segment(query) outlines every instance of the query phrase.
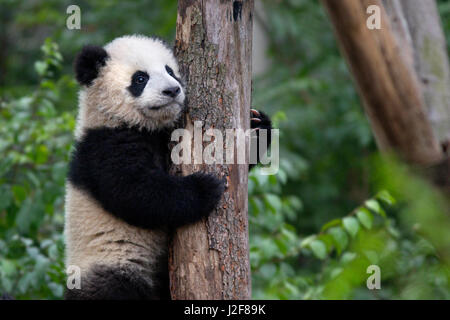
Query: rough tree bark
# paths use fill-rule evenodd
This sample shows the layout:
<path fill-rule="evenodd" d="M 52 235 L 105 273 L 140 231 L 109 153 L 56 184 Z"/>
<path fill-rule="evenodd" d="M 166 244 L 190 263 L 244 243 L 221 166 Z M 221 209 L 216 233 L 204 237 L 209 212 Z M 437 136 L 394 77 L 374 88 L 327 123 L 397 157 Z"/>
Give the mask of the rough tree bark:
<path fill-rule="evenodd" d="M 188 109 L 185 123 L 187 128 L 192 130 L 195 121 L 202 121 L 204 129 L 213 128 L 225 133 L 225 129 L 238 128 L 248 130 L 251 98 L 251 61 L 253 0 L 241 1 L 206 0 L 179 0 L 175 50 L 183 74 L 187 83 L 187 93 Z M 247 195 L 248 165 L 215 165 L 194 164 L 177 166 L 173 169 L 186 175 L 196 171 L 207 171 L 226 178 L 228 186 L 221 201 L 216 209 L 207 220 L 175 231 L 170 249 L 169 264 L 171 294 L 173 299 L 250 299 L 251 293 L 248 236 Z"/>
<path fill-rule="evenodd" d="M 384 151 L 395 151 L 408 162 L 425 166 L 437 164 L 443 157 L 440 145 L 427 118 L 425 100 L 422 93 L 420 84 L 413 67 L 408 62 L 408 54 L 401 48 L 402 43 L 395 38 L 393 27 L 388 18 L 381 0 L 322 0 L 334 26 L 342 50 L 350 67 L 364 102 L 365 110 L 370 120 L 379 148 Z M 381 29 L 370 30 L 366 23 L 368 18 L 367 9 L 369 5 L 377 5 L 381 10 Z"/>
<path fill-rule="evenodd" d="M 450 140 L 450 69 L 445 38 L 441 24 L 435 0 L 383 0 L 383 3 L 393 25 L 401 25 L 403 28 L 394 28 L 397 40 L 401 42 L 403 50 L 412 56 L 411 62 L 418 76 L 424 96 L 428 118 L 433 128 L 434 133 L 440 142 L 444 142 Z"/>
<path fill-rule="evenodd" d="M 428 116 L 436 135 L 441 142 L 450 140 L 450 69 L 445 37 L 443 31 L 440 18 L 435 0 L 401 0 L 402 8 L 407 21 L 414 51 L 415 61 L 415 67 L 422 85 Z"/>
<path fill-rule="evenodd" d="M 394 33 L 401 49 L 400 54 L 402 54 L 405 62 L 409 66 L 413 68 L 414 66 L 414 55 L 412 41 L 407 21 L 403 11 L 402 5 L 400 0 L 381 0 L 387 13 L 391 24 L 392 30 Z"/>

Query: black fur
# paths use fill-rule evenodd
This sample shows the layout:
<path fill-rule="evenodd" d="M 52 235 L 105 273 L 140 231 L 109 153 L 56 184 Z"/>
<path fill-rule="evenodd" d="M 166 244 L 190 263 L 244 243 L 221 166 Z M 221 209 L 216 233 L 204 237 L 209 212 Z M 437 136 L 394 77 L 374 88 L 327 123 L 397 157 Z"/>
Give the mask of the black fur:
<path fill-rule="evenodd" d="M 107 211 L 128 223 L 142 228 L 155 229 L 170 227 L 174 228 L 197 221 L 211 212 L 217 204 L 224 190 L 224 183 L 214 176 L 203 173 L 195 173 L 189 176 L 183 177 L 169 175 L 168 168 L 170 159 L 168 146 L 170 134 L 169 130 L 155 131 L 139 130 L 135 128 L 121 127 L 117 128 L 100 128 L 88 130 L 81 141 L 77 141 L 70 165 L 68 180 L 77 187 L 87 191 Z M 99 299 L 114 300 L 170 299 L 167 254 L 156 259 L 158 264 L 148 268 L 147 261 L 129 258 L 127 266 L 107 266 L 99 264 L 91 268 L 81 280 L 81 289 L 66 290 L 65 299 Z M 257 117 L 260 121 L 252 121 L 251 128 L 271 129 L 270 119 L 261 111 Z M 146 270 L 155 270 L 145 275 Z M 145 279 L 153 279 L 150 283 Z"/>
<path fill-rule="evenodd" d="M 174 86 L 176 87 L 169 87 L 162 91 L 163 94 L 168 96 L 174 98 L 180 93 L 180 87 L 178 86 Z"/>
<path fill-rule="evenodd" d="M 266 114 L 261 111 L 257 111 L 259 112 L 259 116 L 253 115 L 251 114 L 250 118 L 255 118 L 260 120 L 258 121 L 251 121 L 251 129 L 255 129 L 257 128 L 262 129 L 266 129 L 267 131 L 267 147 L 268 149 L 271 143 L 271 132 L 272 126 L 270 118 Z M 256 142 L 257 154 L 257 163 L 261 162 L 260 161 L 259 138 L 259 130 L 257 130 L 256 133 L 257 138 Z M 250 170 L 257 164 L 250 164 L 249 166 L 249 170 Z M 263 150 L 263 154 L 267 152 L 267 148 L 266 150 Z"/>
<path fill-rule="evenodd" d="M 86 45 L 78 55 L 75 60 L 74 68 L 77 81 L 81 84 L 87 86 L 91 85 L 93 80 L 98 76 L 99 71 L 101 67 L 106 65 L 106 61 L 108 58 L 108 54 L 102 47 L 98 46 Z"/>
<path fill-rule="evenodd" d="M 149 79 L 149 77 L 148 73 L 141 71 L 136 71 L 133 75 L 131 81 L 131 85 L 127 88 L 134 97 L 139 97 L 142 93 Z M 143 79 L 143 81 L 139 81 L 139 80 Z"/>
<path fill-rule="evenodd" d="M 171 76 L 181 84 L 181 80 L 176 76 L 173 70 L 173 69 L 166 65 L 165 68 L 168 74 Z"/>
<path fill-rule="evenodd" d="M 70 165 L 69 174 L 69 180 L 76 186 L 85 190 L 102 205 L 104 209 L 130 224 L 147 229 L 156 229 L 167 226 L 174 228 L 195 222 L 209 215 L 220 199 L 224 189 L 224 183 L 212 175 L 201 173 L 195 173 L 185 177 L 169 175 L 167 171 L 169 153 L 168 149 L 169 133 L 164 131 L 152 132 L 124 127 L 122 128 L 102 128 L 89 130 L 81 141 L 77 142 Z"/>
<path fill-rule="evenodd" d="M 161 285 L 149 283 L 145 281 L 142 273 L 142 269 L 126 267 L 113 267 L 99 264 L 91 268 L 87 274 L 81 281 L 81 289 L 67 289 L 65 293 L 65 299 L 74 300 L 141 300 L 170 299 L 170 295 L 167 271 L 163 278 L 168 280 Z M 162 275 L 154 274 L 151 279 L 157 279 Z M 164 269 L 168 270 L 167 264 Z"/>

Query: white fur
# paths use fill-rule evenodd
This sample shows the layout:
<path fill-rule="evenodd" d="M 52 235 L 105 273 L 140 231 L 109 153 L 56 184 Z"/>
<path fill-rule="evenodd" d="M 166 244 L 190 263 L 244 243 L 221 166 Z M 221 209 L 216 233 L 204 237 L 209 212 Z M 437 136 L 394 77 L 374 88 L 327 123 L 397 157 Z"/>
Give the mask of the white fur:
<path fill-rule="evenodd" d="M 128 259 L 140 259 L 148 262 L 147 270 L 142 270 L 143 274 L 152 274 L 154 271 L 151 266 L 166 249 L 167 245 L 167 235 L 162 231 L 149 231 L 132 226 L 115 217 L 101 208 L 99 204 L 87 194 L 67 182 L 66 191 L 66 208 L 65 228 L 66 250 L 66 266 L 73 265 L 80 267 L 83 276 L 93 265 L 98 264 L 114 266 L 129 265 Z M 115 241 L 122 241 L 120 245 Z M 147 282 L 152 282 L 150 277 Z"/>
<path fill-rule="evenodd" d="M 106 66 L 101 68 L 98 76 L 89 87 L 82 89 L 79 96 L 79 115 L 77 123 L 76 137 L 80 139 L 85 129 L 101 126 L 116 127 L 121 124 L 154 130 L 172 125 L 178 118 L 182 110 L 185 97 L 184 89 L 179 82 L 168 74 L 165 68 L 166 64 L 172 68 L 176 76 L 180 79 L 178 66 L 171 50 L 166 47 L 160 40 L 137 35 L 116 38 L 104 47 L 108 54 L 109 58 L 106 62 Z M 127 89 L 131 82 L 131 78 L 135 71 L 143 71 L 148 73 L 150 78 L 142 94 L 138 97 L 133 97 Z M 174 99 L 162 94 L 163 89 L 179 85 L 182 92 Z M 157 110 L 151 108 L 165 106 Z"/>

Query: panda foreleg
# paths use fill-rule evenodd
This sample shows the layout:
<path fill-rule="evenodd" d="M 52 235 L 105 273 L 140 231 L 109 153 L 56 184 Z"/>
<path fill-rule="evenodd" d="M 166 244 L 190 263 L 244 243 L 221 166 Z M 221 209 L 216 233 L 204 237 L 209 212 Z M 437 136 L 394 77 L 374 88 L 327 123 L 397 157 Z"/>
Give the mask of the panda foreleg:
<path fill-rule="evenodd" d="M 255 165 L 260 163 L 260 153 L 261 150 L 261 155 L 262 154 L 266 153 L 271 143 L 271 132 L 272 126 L 271 121 L 268 115 L 261 111 L 255 109 L 251 109 L 250 117 L 251 121 L 251 129 L 256 131 L 256 135 L 257 137 L 256 141 L 251 142 L 256 144 L 256 149 L 252 147 L 252 150 L 256 150 L 257 154 L 257 160 L 256 164 L 249 164 L 249 170 L 251 170 Z M 260 136 L 259 135 L 259 129 L 263 129 L 267 130 L 267 142 L 265 151 L 260 149 L 259 140 Z"/>
<path fill-rule="evenodd" d="M 138 131 L 123 129 L 115 129 L 102 128 L 88 131 L 84 138 L 77 143 L 75 152 L 70 165 L 69 178 L 73 185 L 87 191 L 96 200 L 100 203 L 105 210 L 132 225 L 149 229 L 156 229 L 166 227 L 176 227 L 195 222 L 208 215 L 214 208 L 220 199 L 224 189 L 224 182 L 210 174 L 198 173 L 183 177 L 171 175 L 158 165 L 155 159 L 166 157 L 165 150 L 161 150 L 148 143 L 148 138 Z"/>
<path fill-rule="evenodd" d="M 135 179 L 128 184 L 122 180 L 121 184 L 106 194 L 99 197 L 107 211 L 115 215 L 129 223 L 136 226 L 149 229 L 157 229 L 163 227 L 175 228 L 198 221 L 211 213 L 219 201 L 224 190 L 224 182 L 212 175 L 199 172 L 183 177 L 170 175 L 157 169 L 140 172 L 145 178 Z"/>

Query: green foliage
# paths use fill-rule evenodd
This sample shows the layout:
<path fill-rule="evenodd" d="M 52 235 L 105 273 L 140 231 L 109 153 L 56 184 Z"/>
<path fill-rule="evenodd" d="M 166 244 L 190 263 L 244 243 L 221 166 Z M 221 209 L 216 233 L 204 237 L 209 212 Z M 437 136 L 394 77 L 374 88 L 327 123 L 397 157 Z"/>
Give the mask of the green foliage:
<path fill-rule="evenodd" d="M 337 48 L 328 19 L 317 2 L 304 0 L 278 2 L 264 1 L 267 17 L 256 16 L 256 21 L 263 24 L 270 41 L 269 55 L 274 62 L 267 72 L 255 80 L 254 105 L 273 112 L 281 132 L 280 141 L 282 169 L 276 177 L 260 178 L 257 171 L 251 173 L 249 191 L 251 260 L 254 299 L 400 299 L 423 298 L 448 299 L 450 292 L 447 255 L 440 253 L 449 242 L 447 225 L 438 223 L 448 219 L 446 206 L 435 199 L 440 193 L 412 173 L 402 174 L 397 162 L 378 161 L 376 166 L 370 164 L 376 148 L 350 76 Z M 382 275 L 382 290 L 368 290 L 365 283 L 369 275 L 366 270 L 370 264 L 380 265 Z M 269 192 L 274 203 L 283 203 L 275 218 L 273 206 L 259 200 Z M 448 1 L 440 1 L 445 31 L 449 31 L 447 8 Z M 274 184 L 264 184 L 262 189 L 255 189 L 251 181 L 258 179 L 272 180 Z M 287 215 L 291 195 L 302 205 Z"/>
<path fill-rule="evenodd" d="M 57 44 L 47 39 L 41 49 L 44 57 L 33 65 L 41 80 L 38 88 L 33 92 L 16 99 L 2 101 L 0 107 L 0 149 L 3 156 L 0 159 L 0 240 L 0 288 L 18 298 L 24 297 L 33 298 L 61 298 L 64 282 L 63 263 L 63 239 L 62 234 L 63 226 L 64 186 L 68 156 L 72 138 L 71 132 L 74 128 L 75 120 L 72 112 L 60 110 L 60 101 L 68 97 L 63 92 L 75 89 L 75 83 L 71 77 L 59 75 L 63 61 Z M 69 95 L 70 99 L 74 99 L 73 95 Z"/>
<path fill-rule="evenodd" d="M 330 24 L 319 2 L 307 0 L 266 1 L 262 2 L 266 9 L 264 18 L 255 13 L 255 22 L 262 23 L 269 41 L 268 57 L 273 61 L 268 70 L 254 81 L 254 105 L 271 114 L 275 126 L 280 129 L 280 171 L 274 176 L 264 176 L 258 167 L 249 174 L 250 256 L 254 299 L 450 299 L 449 223 L 448 200 L 415 173 L 394 161 L 379 159 L 372 135 L 350 75 L 336 45 Z M 5 291 L 20 299 L 60 299 L 65 282 L 63 225 L 64 185 L 75 122 L 77 91 L 71 68 L 75 53 L 85 44 L 102 44 L 122 34 L 140 33 L 172 39 L 175 31 L 176 0 L 165 0 L 124 2 L 115 0 L 77 2 L 82 11 L 82 29 L 78 31 L 65 29 L 66 8 L 71 1 L 21 1 L 0 0 L 0 27 L 2 31 L 0 57 L 0 236 L 0 291 Z M 367 267 L 373 263 L 381 267 L 381 290 L 367 290 Z M 450 41 L 449 0 L 438 0 L 445 32 Z"/>
<path fill-rule="evenodd" d="M 450 295 L 450 259 L 448 253 L 448 231 L 450 227 L 449 206 L 448 200 L 421 178 L 395 161 L 376 158 L 372 164 L 366 164 L 374 170 L 374 188 L 382 189 L 374 197 L 367 200 L 344 217 L 331 220 L 323 225 L 318 233 L 301 237 L 296 226 L 282 222 L 290 219 L 283 212 L 283 206 L 279 212 L 275 228 L 270 204 L 264 203 L 266 209 L 260 207 L 257 215 L 251 215 L 251 261 L 253 273 L 253 289 L 255 298 L 270 299 L 432 299 L 448 299 Z M 369 276 L 367 269 L 371 265 L 378 265 L 381 270 L 382 290 L 371 291 L 366 288 L 366 282 Z M 275 186 L 267 185 L 263 192 L 274 190 Z M 251 175 L 252 181 L 257 173 Z"/>
<path fill-rule="evenodd" d="M 89 1 L 83 0 L 75 2 L 68 0 L 22 1 L 0 0 L 0 30 L 4 31 L 1 38 L 2 46 L 0 64 L 0 85 L 8 84 L 17 86 L 32 85 L 39 79 L 29 65 L 40 57 L 37 49 L 47 37 L 51 36 L 60 46 L 62 55 L 66 58 L 66 62 L 63 66 L 64 73 L 71 73 L 72 62 L 76 54 L 84 44 L 102 45 L 115 38 L 127 34 L 135 34 L 155 35 L 167 40 L 172 40 L 175 33 L 175 28 L 177 0 L 155 0 L 149 1 L 143 0 L 125 1 L 111 0 Z M 66 9 L 73 4 L 79 5 L 81 12 L 81 30 L 70 30 L 66 28 Z"/>
<path fill-rule="evenodd" d="M 443 24 L 444 31 L 446 31 L 450 30 L 450 1 L 448 0 L 438 0 L 437 2 L 438 4 L 439 12 L 441 16 L 441 20 Z M 446 32 L 447 44 L 448 51 L 450 54 L 450 32 Z"/>
<path fill-rule="evenodd" d="M 382 290 L 373 293 L 373 298 L 422 299 L 448 299 L 450 295 L 450 262 L 447 250 L 448 241 L 442 233 L 447 233 L 450 226 L 449 209 L 448 199 L 444 197 L 424 180 L 397 162 L 384 159 L 375 159 L 374 164 L 377 174 L 374 180 L 376 187 L 390 188 L 398 201 L 395 205 L 394 197 L 384 191 L 377 195 L 378 204 L 369 200 L 364 204 L 374 213 L 378 213 L 378 223 L 368 230 L 361 230 L 356 239 L 352 241 L 348 251 L 352 252 L 352 259 L 338 263 L 339 272 L 330 271 L 330 276 L 323 288 L 323 297 L 330 299 L 354 298 L 355 294 L 364 294 L 362 288 L 367 278 L 366 269 L 370 264 L 375 264 L 381 267 L 381 276 Z M 397 216 L 397 222 L 389 216 Z M 384 212 L 383 208 L 389 211 L 389 215 Z M 383 221 L 382 225 L 378 224 Z"/>

